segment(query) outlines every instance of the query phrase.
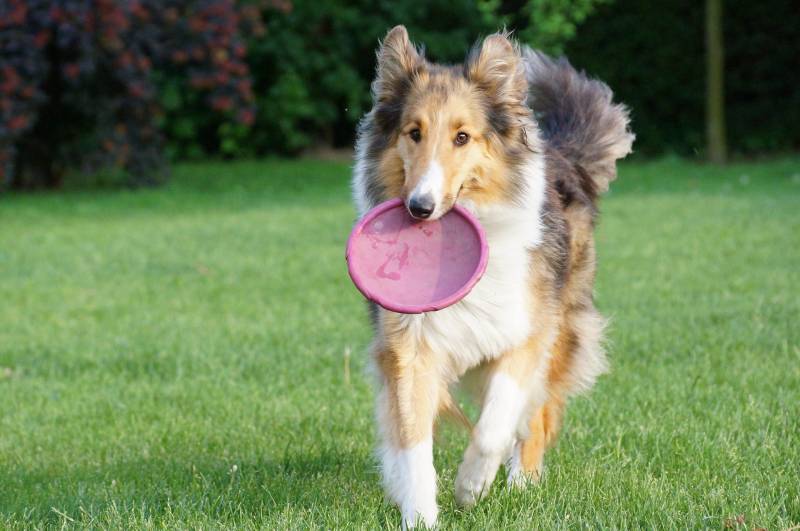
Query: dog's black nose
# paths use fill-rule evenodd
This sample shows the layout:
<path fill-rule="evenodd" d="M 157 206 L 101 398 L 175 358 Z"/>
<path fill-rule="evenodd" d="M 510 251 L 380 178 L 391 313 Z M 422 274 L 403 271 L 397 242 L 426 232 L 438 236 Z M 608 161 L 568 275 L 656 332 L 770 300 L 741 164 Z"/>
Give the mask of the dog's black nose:
<path fill-rule="evenodd" d="M 429 195 L 418 197 L 413 197 L 409 200 L 408 209 L 412 216 L 418 219 L 425 219 L 429 218 L 435 209 L 435 203 L 433 197 Z"/>

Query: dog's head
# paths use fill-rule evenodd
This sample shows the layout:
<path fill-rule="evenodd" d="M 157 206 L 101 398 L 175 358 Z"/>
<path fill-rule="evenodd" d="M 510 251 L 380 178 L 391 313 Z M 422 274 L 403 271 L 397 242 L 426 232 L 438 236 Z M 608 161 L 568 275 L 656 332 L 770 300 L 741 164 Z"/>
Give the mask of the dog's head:
<path fill-rule="evenodd" d="M 491 35 L 473 48 L 463 65 L 443 66 L 428 62 L 410 41 L 405 27 L 397 26 L 388 32 L 379 49 L 377 75 L 373 85 L 374 106 L 372 118 L 383 149 L 378 162 L 381 186 L 389 197 L 402 197 L 411 215 L 419 219 L 437 219 L 451 209 L 457 199 L 462 198 L 480 204 L 497 200 L 508 191 L 506 167 L 517 151 L 529 149 L 525 126 L 530 123 L 530 110 L 525 104 L 528 86 L 518 47 L 503 33 Z"/>

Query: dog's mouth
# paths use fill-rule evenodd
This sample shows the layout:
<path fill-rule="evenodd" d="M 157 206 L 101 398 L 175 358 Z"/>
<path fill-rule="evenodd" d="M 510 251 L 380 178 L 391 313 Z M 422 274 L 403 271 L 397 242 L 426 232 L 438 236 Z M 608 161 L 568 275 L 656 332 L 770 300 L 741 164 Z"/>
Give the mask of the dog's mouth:
<path fill-rule="evenodd" d="M 427 200 L 410 197 L 405 199 L 404 203 L 408 212 L 412 218 L 421 221 L 435 221 L 448 213 L 453 208 L 457 201 L 458 197 L 447 196 L 440 201 Z"/>
<path fill-rule="evenodd" d="M 416 193 L 413 191 L 404 198 L 404 204 L 410 216 L 416 220 L 425 221 L 433 221 L 438 219 L 447 214 L 454 206 L 457 202 L 465 186 L 463 182 L 455 194 L 447 194 L 440 198 L 436 198 L 434 194 L 430 193 Z"/>

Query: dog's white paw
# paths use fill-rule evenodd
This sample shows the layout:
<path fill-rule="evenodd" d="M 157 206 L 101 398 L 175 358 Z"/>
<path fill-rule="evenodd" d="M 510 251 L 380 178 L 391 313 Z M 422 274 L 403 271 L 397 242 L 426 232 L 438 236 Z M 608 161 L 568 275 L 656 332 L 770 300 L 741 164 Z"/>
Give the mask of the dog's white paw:
<path fill-rule="evenodd" d="M 539 483 L 542 473 L 541 468 L 533 472 L 525 471 L 522 465 L 521 458 L 522 441 L 517 441 L 514 446 L 511 454 L 505 463 L 507 475 L 507 486 L 511 489 L 518 489 L 525 488 L 533 484 Z"/>
<path fill-rule="evenodd" d="M 511 454 L 505 462 L 505 466 L 507 474 L 507 486 L 511 489 L 524 488 L 531 484 L 536 482 L 538 478 L 525 471 L 522 465 L 521 458 L 522 441 L 517 441 L 514 445 Z"/>
<path fill-rule="evenodd" d="M 467 449 L 464 460 L 460 465 L 455 484 L 455 499 L 462 507 L 470 507 L 487 494 L 495 477 L 501 461 L 501 453 L 482 453 L 472 445 Z"/>
<path fill-rule="evenodd" d="M 523 489 L 535 484 L 539 483 L 539 478 L 537 475 L 526 472 L 522 470 L 509 470 L 507 478 L 507 487 L 510 489 Z"/>
<path fill-rule="evenodd" d="M 432 442 L 430 439 L 410 448 L 400 450 L 385 446 L 382 451 L 383 475 L 384 485 L 389 498 L 398 505 L 402 518 L 402 527 L 405 529 L 423 526 L 430 528 L 436 524 L 438 513 L 438 507 L 436 501 L 437 486 L 436 473 L 433 465 L 432 454 Z"/>
<path fill-rule="evenodd" d="M 402 520 L 401 529 L 411 529 L 423 527 L 430 529 L 435 528 L 438 516 L 438 508 L 435 499 L 430 500 L 426 500 L 414 507 L 401 507 Z"/>
<path fill-rule="evenodd" d="M 523 470 L 518 458 L 518 455 L 513 455 L 506 462 L 505 466 L 507 474 L 507 486 L 511 489 L 524 488 L 529 482 L 530 478 Z M 515 449 L 515 454 L 516 454 L 516 447 Z"/>
<path fill-rule="evenodd" d="M 402 517 L 402 525 L 406 528 L 424 527 L 433 528 L 436 523 L 438 515 L 438 508 L 436 500 L 436 484 L 435 473 L 432 469 L 429 474 L 423 480 L 410 485 L 401 499 L 399 505 Z"/>

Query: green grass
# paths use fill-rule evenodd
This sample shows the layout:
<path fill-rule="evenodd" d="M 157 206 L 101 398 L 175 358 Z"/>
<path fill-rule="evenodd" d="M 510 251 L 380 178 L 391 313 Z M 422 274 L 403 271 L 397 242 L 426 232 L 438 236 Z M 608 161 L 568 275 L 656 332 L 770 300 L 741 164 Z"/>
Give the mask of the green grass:
<path fill-rule="evenodd" d="M 373 528 L 397 526 L 399 514 L 384 502 L 373 457 L 372 393 L 363 369 L 369 332 L 364 304 L 346 276 L 342 249 L 353 219 L 345 163 L 271 161 L 180 165 L 168 187 L 146 191 L 84 190 L 0 197 L 0 527 L 305 528 Z M 614 368 L 588 396 L 573 400 L 559 445 L 547 455 L 544 483 L 522 492 L 506 492 L 498 482 L 489 498 L 469 512 L 456 508 L 452 482 L 467 436 L 455 428 L 442 429 L 436 451 L 443 528 L 721 528 L 743 516 L 741 527 L 781 529 L 800 524 L 800 158 L 714 168 L 673 160 L 627 164 L 604 203 L 599 235 L 598 305 L 612 320 L 609 349 Z M 350 384 L 345 382 L 343 351 L 353 349 Z"/>

